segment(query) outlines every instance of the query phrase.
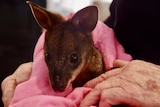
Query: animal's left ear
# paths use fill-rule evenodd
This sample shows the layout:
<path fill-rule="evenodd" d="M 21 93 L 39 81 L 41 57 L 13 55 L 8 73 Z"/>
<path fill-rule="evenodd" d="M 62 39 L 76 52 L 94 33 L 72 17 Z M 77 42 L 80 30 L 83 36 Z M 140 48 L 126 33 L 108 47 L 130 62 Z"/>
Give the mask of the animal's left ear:
<path fill-rule="evenodd" d="M 98 10 L 96 6 L 89 6 L 87 7 L 86 7 L 80 10 L 76 13 L 75 14 L 72 19 L 73 24 L 77 27 L 84 30 L 84 31 L 88 32 L 92 32 L 93 30 L 96 26 L 98 19 Z"/>

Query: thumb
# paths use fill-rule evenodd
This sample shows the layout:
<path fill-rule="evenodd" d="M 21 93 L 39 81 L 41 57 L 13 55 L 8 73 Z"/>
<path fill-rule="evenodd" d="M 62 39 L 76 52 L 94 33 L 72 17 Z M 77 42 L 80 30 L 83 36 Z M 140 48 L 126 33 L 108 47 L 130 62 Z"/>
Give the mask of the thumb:
<path fill-rule="evenodd" d="M 115 60 L 113 64 L 113 66 L 118 68 L 121 67 L 122 67 L 128 64 L 130 62 L 122 60 L 117 59 L 119 60 Z"/>

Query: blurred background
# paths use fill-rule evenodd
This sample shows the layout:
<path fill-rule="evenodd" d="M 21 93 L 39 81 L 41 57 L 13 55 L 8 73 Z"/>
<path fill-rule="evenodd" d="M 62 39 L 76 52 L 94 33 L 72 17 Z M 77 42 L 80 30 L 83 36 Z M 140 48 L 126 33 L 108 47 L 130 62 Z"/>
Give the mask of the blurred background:
<path fill-rule="evenodd" d="M 0 14 L 1 12 L 0 19 L 0 82 L 2 82 L 4 78 L 13 73 L 20 64 L 27 62 L 32 61 L 32 57 L 34 50 L 35 45 L 41 33 L 41 29 L 40 28 L 35 21 L 35 20 L 28 5 L 26 4 L 26 0 L 0 0 Z M 60 13 L 64 16 L 68 15 L 69 13 L 73 12 L 73 13 L 84 7 L 88 5 L 95 5 L 98 7 L 99 11 L 99 20 L 103 21 L 104 20 L 109 16 L 109 6 L 112 0 L 61 0 L 29 0 L 36 3 L 46 8 L 51 11 Z M 3 103 L 0 99 L 0 107 L 3 107 Z M 1 97 L 3 93 L 0 93 Z"/>

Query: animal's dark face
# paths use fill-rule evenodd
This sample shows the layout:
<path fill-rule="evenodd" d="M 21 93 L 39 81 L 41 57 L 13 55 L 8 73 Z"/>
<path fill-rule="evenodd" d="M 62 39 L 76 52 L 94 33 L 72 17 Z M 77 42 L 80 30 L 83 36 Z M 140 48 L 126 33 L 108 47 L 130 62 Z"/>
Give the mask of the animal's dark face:
<path fill-rule="evenodd" d="M 54 13 L 52 13 L 41 7 L 33 3 L 28 1 L 28 3 L 30 6 L 32 10 L 34 16 L 39 25 L 46 31 L 46 34 L 44 48 L 44 54 L 46 63 L 48 67 L 49 72 L 49 76 L 51 84 L 54 90 L 59 91 L 64 91 L 65 89 L 77 76 L 87 65 L 92 54 L 92 50 L 93 44 L 91 36 L 91 33 L 95 27 L 97 23 L 98 17 L 98 11 L 96 7 L 94 6 L 90 6 L 83 9 L 77 12 L 70 20 L 66 21 L 65 20 L 62 16 Z"/>
<path fill-rule="evenodd" d="M 80 30 L 74 27 L 74 25 L 69 21 L 67 22 L 62 23 L 59 25 L 55 26 L 53 30 L 49 32 L 46 33 L 45 46 L 45 60 L 47 64 L 49 71 L 49 75 L 51 84 L 54 90 L 63 91 L 76 77 L 85 67 L 87 65 L 88 61 L 92 54 L 92 47 L 93 45 L 90 33 L 87 33 Z"/>

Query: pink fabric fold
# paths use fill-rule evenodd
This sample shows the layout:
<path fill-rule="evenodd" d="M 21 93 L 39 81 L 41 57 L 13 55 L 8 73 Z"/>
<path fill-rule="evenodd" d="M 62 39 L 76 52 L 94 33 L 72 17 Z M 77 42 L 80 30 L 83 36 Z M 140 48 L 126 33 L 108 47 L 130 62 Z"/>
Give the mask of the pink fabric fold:
<path fill-rule="evenodd" d="M 43 49 L 45 34 L 45 32 L 43 32 L 38 41 L 36 45 L 34 53 L 34 57 L 31 76 L 29 80 L 20 84 L 16 87 L 14 95 L 9 107 L 78 107 L 83 98 L 93 89 L 82 87 L 78 87 L 74 89 L 73 89 L 71 84 L 63 93 L 53 91 L 53 90 L 50 85 L 48 75 L 48 70 L 46 64 L 44 60 Z M 96 27 L 93 32 L 93 40 L 96 48 L 98 48 L 102 54 L 104 61 L 106 69 L 110 69 L 113 65 L 113 61 L 117 59 L 121 59 L 129 61 L 133 59 L 132 58 L 129 54 L 125 53 L 125 52 L 122 46 L 117 40 L 113 31 L 113 30 L 101 22 L 99 20 L 98 23 Z"/>

